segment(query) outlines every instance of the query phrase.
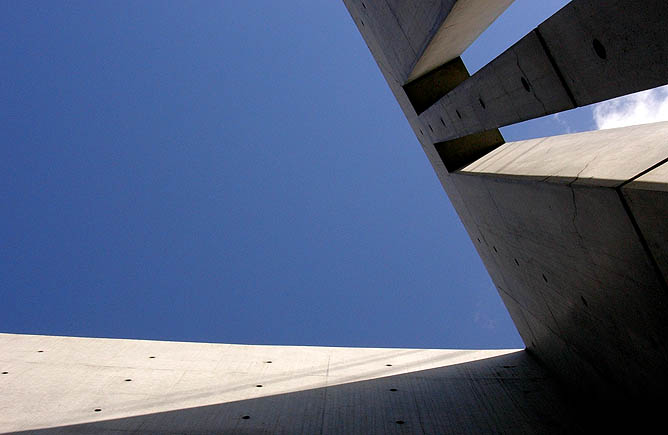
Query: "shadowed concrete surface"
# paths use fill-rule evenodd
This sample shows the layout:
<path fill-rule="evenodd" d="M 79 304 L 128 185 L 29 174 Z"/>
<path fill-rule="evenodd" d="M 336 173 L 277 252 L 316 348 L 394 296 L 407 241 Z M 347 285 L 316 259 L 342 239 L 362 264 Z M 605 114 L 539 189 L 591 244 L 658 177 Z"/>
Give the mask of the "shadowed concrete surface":
<path fill-rule="evenodd" d="M 552 379 L 524 350 L 442 350 L 256 346 L 19 335 L 1 334 L 0 339 L 0 366 L 5 374 L 0 376 L 0 431 L 20 431 L 44 433 L 76 432 L 203 433 L 218 432 L 251 433 L 511 433 L 579 432 L 583 428 L 574 409 L 563 397 Z"/>

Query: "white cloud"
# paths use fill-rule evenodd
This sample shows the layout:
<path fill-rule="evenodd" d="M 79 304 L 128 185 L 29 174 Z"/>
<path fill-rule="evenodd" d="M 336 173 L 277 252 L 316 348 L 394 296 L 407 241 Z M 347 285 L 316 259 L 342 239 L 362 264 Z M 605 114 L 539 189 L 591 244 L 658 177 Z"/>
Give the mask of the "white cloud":
<path fill-rule="evenodd" d="M 574 133 L 571 127 L 568 122 L 561 118 L 561 113 L 557 113 L 553 115 L 553 119 L 561 126 L 566 134 Z"/>
<path fill-rule="evenodd" d="M 593 112 L 593 116 L 597 129 L 606 129 L 664 121 L 668 121 L 668 86 L 661 87 L 625 96 L 597 104 L 592 108 Z"/>

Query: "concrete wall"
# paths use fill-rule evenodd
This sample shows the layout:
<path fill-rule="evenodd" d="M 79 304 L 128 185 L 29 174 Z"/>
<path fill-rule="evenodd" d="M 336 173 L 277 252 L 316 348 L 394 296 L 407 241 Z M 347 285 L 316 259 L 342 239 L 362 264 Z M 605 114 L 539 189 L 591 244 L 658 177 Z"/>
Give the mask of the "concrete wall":
<path fill-rule="evenodd" d="M 504 144 L 478 161 L 452 175 L 451 179 L 466 198 L 466 206 L 473 219 L 466 227 L 475 238 L 476 245 L 527 346 L 549 367 L 571 382 L 581 394 L 596 391 L 603 399 L 615 391 L 632 397 L 657 396 L 668 381 L 667 366 L 668 301 L 664 278 L 658 271 L 654 255 L 643 241 L 651 237 L 658 253 L 663 252 L 661 236 L 665 242 L 665 214 L 657 204 L 657 190 L 631 188 L 639 175 L 658 164 L 657 172 L 663 168 L 662 162 L 668 154 L 668 122 L 648 125 L 560 136 Z M 627 191 L 635 201 L 630 209 L 624 199 Z M 635 224 L 643 221 L 641 229 Z"/>
<path fill-rule="evenodd" d="M 396 433 L 537 433 L 580 432 L 584 430 L 579 415 L 563 397 L 550 376 L 526 352 L 519 350 L 458 350 L 382 349 L 236 345 L 80 338 L 0 334 L 0 432 L 60 433 L 64 432 L 87 433 L 343 433 L 347 434 Z"/>

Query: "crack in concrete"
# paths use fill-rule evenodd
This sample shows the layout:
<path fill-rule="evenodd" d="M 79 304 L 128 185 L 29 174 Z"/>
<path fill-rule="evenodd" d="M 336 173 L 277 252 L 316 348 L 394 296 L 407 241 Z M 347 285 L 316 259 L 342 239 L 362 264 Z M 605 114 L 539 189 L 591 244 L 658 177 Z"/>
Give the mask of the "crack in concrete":
<path fill-rule="evenodd" d="M 583 239 L 581 235 L 578 230 L 576 222 L 578 214 L 577 204 L 575 196 L 575 190 L 573 184 L 579 179 L 581 175 L 588 167 L 591 163 L 597 159 L 600 153 L 597 153 L 592 159 L 588 161 L 576 175 L 572 181 L 568 183 L 568 186 L 571 190 L 571 194 L 574 212 L 572 220 L 572 224 L 580 242 L 584 247 Z"/>
<path fill-rule="evenodd" d="M 540 103 L 543 109 L 543 114 L 547 114 L 549 112 L 548 111 L 545 105 L 542 100 L 538 97 L 535 91 L 535 86 L 528 80 L 527 75 L 523 69 L 520 64 L 519 55 L 514 51 L 512 52 L 515 54 L 516 60 L 516 64 L 521 73 L 523 78 L 526 80 L 529 85 L 531 94 L 533 95 L 536 100 Z"/>

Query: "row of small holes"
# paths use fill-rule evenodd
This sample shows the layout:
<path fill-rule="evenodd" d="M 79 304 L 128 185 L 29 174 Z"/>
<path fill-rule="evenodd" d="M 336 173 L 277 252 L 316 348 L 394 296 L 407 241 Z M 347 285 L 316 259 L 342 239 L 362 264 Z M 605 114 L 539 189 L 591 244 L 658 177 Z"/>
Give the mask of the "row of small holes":
<path fill-rule="evenodd" d="M 606 49 L 598 39 L 593 39 L 593 46 L 595 53 L 596 51 L 597 56 L 606 61 L 607 57 Z M 531 92 L 531 85 L 525 77 L 521 77 L 521 81 L 522 85 L 527 92 Z M 482 108 L 486 110 L 486 104 L 480 96 L 479 98 L 479 103 Z M 458 109 L 456 113 L 459 119 L 462 119 L 462 116 Z M 445 123 L 441 116 L 440 120 L 444 127 Z M 428 123 L 429 128 L 433 132 L 432 126 Z M 421 129 L 420 131 L 421 135 L 424 135 Z"/>
<path fill-rule="evenodd" d="M 581 298 L 586 307 L 588 304 L 584 297 L 582 295 Z M 547 283 L 548 281 L 544 273 L 542 276 L 543 280 Z M 515 257 L 514 261 L 518 267 L 520 265 L 517 259 Z M 497 247 L 493 246 L 493 250 L 497 253 L 498 253 Z M 480 238 L 477 238 L 477 240 L 480 244 L 481 242 Z"/>
<path fill-rule="evenodd" d="M 95 407 L 94 412 L 100 412 L 103 410 L 100 408 L 96 408 Z M 133 380 L 130 378 L 128 378 L 123 381 L 127 382 L 131 382 Z M 0 373 L 3 375 L 6 375 L 10 373 L 6 371 L 4 371 Z M 242 418 L 244 419 L 248 419 L 251 417 L 247 416 L 243 416 Z M 273 362 L 270 360 L 264 362 L 268 364 L 272 363 Z M 153 356 L 149 356 L 149 359 L 154 359 L 157 357 Z M 41 350 L 38 350 L 37 353 L 42 353 L 45 351 Z M 255 386 L 258 387 L 263 387 L 263 385 L 259 384 Z"/>
<path fill-rule="evenodd" d="M 103 410 L 100 408 L 96 408 L 95 407 L 94 412 L 100 412 Z M 404 424 L 404 421 L 400 420 L 399 420 L 395 423 L 400 424 Z M 244 419 L 250 419 L 250 416 L 246 415 L 241 418 Z M 390 390 L 391 392 L 395 392 L 398 390 L 395 388 L 391 388 Z M 264 386 L 261 384 L 257 384 L 255 387 L 260 388 Z M 124 381 L 129 382 L 133 380 L 129 378 L 128 378 Z M 393 365 L 391 364 L 386 364 L 386 366 L 390 367 Z M 265 361 L 265 363 L 272 363 L 272 361 Z M 6 372 L 2 372 L 3 375 L 9 373 L 5 371 Z M 154 356 L 150 356 L 149 358 L 155 358 Z M 39 351 L 37 352 L 41 352 L 43 351 Z"/>
<path fill-rule="evenodd" d="M 96 408 L 95 407 L 94 412 L 100 412 L 103 410 L 100 408 Z M 127 382 L 129 382 L 133 380 L 129 378 L 124 380 Z M 251 417 L 247 416 L 243 416 L 242 418 L 244 419 L 248 419 Z M 259 384 L 255 386 L 258 387 L 263 387 L 263 385 Z M 2 372 L 2 374 L 8 374 L 8 372 Z M 271 363 L 271 361 L 267 361 L 267 363 Z M 393 390 L 396 391 L 396 389 Z M 153 356 L 152 358 L 154 358 Z"/>
<path fill-rule="evenodd" d="M 363 21 L 364 20 L 360 19 L 360 22 L 363 27 L 365 26 Z M 362 5 L 364 9 L 366 9 L 366 5 L 362 2 Z"/>

